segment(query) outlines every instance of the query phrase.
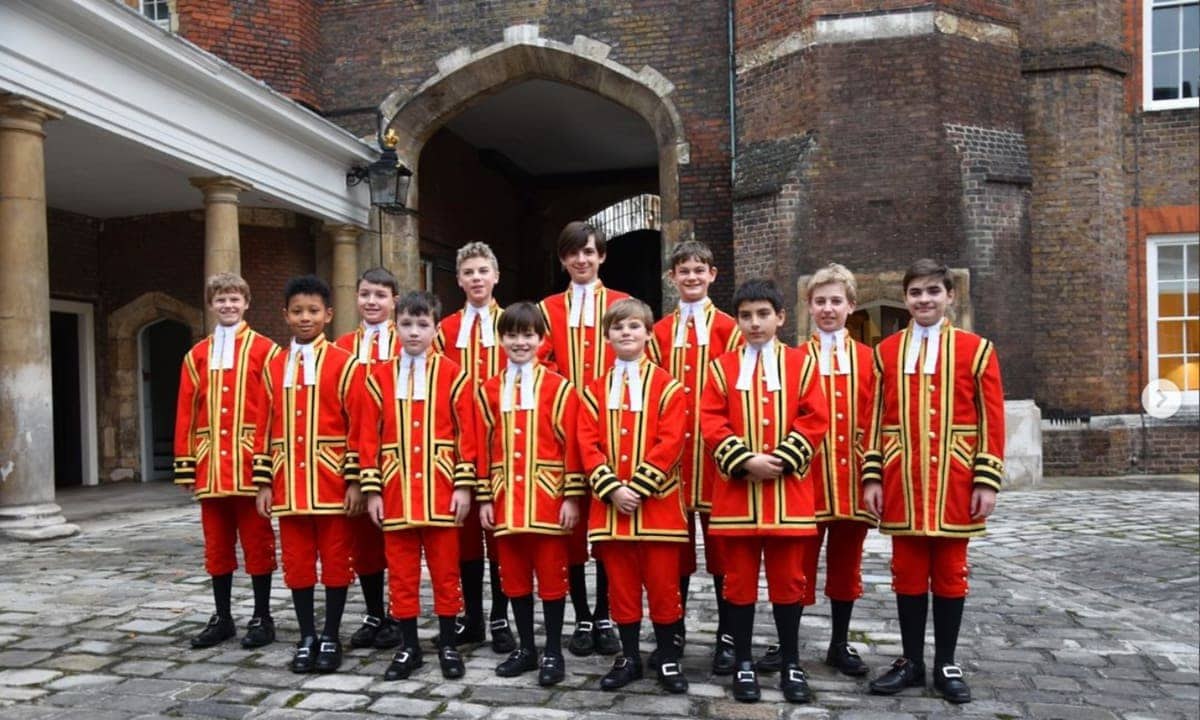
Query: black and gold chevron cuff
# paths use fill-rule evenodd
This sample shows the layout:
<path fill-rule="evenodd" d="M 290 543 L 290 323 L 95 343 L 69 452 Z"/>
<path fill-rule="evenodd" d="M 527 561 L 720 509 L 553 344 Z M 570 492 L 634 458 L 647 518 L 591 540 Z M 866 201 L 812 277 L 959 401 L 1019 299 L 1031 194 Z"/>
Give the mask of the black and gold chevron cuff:
<path fill-rule="evenodd" d="M 476 486 L 475 473 L 476 475 L 474 464 L 467 462 L 460 462 L 455 465 L 454 470 L 454 486 L 456 489 L 464 487 L 473 488 Z"/>
<path fill-rule="evenodd" d="M 581 497 L 588 494 L 587 480 L 582 473 L 566 473 L 564 477 L 564 482 L 563 497 Z"/>
<path fill-rule="evenodd" d="M 636 467 L 628 486 L 643 497 L 651 497 L 663 487 L 666 479 L 666 474 L 646 462 L 642 462 Z"/>
<path fill-rule="evenodd" d="M 806 473 L 813 454 L 813 447 L 806 438 L 798 432 L 792 431 L 779 443 L 774 454 L 782 459 L 790 468 L 790 473 Z"/>
<path fill-rule="evenodd" d="M 270 455 L 266 454 L 255 454 L 253 457 L 252 482 L 257 485 L 270 485 L 273 479 L 272 464 L 272 459 Z"/>
<path fill-rule="evenodd" d="M 599 465 L 590 475 L 588 480 L 595 494 L 602 500 L 607 500 L 609 495 L 614 491 L 621 486 L 619 479 L 608 465 Z"/>
<path fill-rule="evenodd" d="M 177 484 L 194 484 L 196 477 L 196 461 L 194 457 L 188 456 L 175 457 L 174 464 L 174 482 Z"/>
<path fill-rule="evenodd" d="M 881 452 L 877 450 L 867 450 L 864 454 L 863 464 L 861 472 L 861 478 L 862 482 L 874 481 L 878 482 L 882 482 L 883 456 Z"/>
<path fill-rule="evenodd" d="M 722 473 L 728 476 L 733 474 L 734 469 L 754 455 L 741 439 L 731 435 L 719 444 L 714 453 L 714 459 Z"/>
<path fill-rule="evenodd" d="M 350 451 L 346 453 L 343 463 L 343 476 L 346 482 L 358 482 L 361 471 L 360 457 L 357 452 Z"/>
<path fill-rule="evenodd" d="M 977 453 L 974 461 L 973 474 L 975 483 L 991 487 L 998 491 L 1002 484 L 1004 469 L 1004 464 L 1002 459 L 986 453 Z"/>
<path fill-rule="evenodd" d="M 382 487 L 382 477 L 379 469 L 368 467 L 361 470 L 358 477 L 360 488 L 364 493 L 369 492 L 381 493 Z"/>

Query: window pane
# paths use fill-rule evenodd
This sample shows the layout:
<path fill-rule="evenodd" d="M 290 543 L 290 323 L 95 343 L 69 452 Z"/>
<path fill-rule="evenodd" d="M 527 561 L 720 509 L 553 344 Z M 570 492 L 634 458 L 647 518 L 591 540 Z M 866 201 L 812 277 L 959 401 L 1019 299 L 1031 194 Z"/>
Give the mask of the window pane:
<path fill-rule="evenodd" d="M 1193 357 L 1184 365 L 1183 377 L 1184 383 L 1176 383 L 1182 390 L 1194 391 L 1200 388 L 1200 361 Z"/>
<path fill-rule="evenodd" d="M 1185 263 L 1187 271 L 1186 278 L 1190 280 L 1195 280 L 1200 279 L 1200 244 L 1195 243 L 1191 243 L 1184 246 L 1185 250 L 1186 263 Z"/>
<path fill-rule="evenodd" d="M 1192 49 L 1200 47 L 1200 3 L 1182 7 L 1182 48 L 1187 49 Z"/>
<path fill-rule="evenodd" d="M 1153 100 L 1166 100 L 1178 98 L 1178 86 L 1179 58 L 1178 54 L 1159 55 L 1153 58 Z"/>
<path fill-rule="evenodd" d="M 1179 49 L 1179 36 L 1180 10 L 1176 7 L 1169 8 L 1157 9 L 1153 11 L 1152 20 L 1153 27 L 1152 38 L 1152 52 L 1161 52 Z"/>
<path fill-rule="evenodd" d="M 1191 319 L 1185 322 L 1185 345 L 1188 354 L 1194 356 L 1200 353 L 1200 319 Z"/>
<path fill-rule="evenodd" d="M 1184 260 L 1184 244 L 1163 244 L 1158 247 L 1157 273 L 1159 282 L 1183 280 Z"/>
<path fill-rule="evenodd" d="M 1183 316 L 1185 311 L 1184 300 L 1184 283 L 1180 281 L 1174 281 L 1159 284 L 1158 293 L 1158 316 L 1162 318 L 1178 318 Z"/>
<path fill-rule="evenodd" d="M 1184 321 L 1158 321 L 1158 354 L 1165 355 L 1182 354 L 1184 345 L 1183 339 L 1184 327 Z"/>
<path fill-rule="evenodd" d="M 1182 88 L 1181 97 L 1197 97 L 1200 93 L 1200 58 L 1200 52 L 1190 51 L 1181 54 L 1182 72 Z"/>
<path fill-rule="evenodd" d="M 1172 358 L 1161 358 L 1158 363 L 1158 378 L 1169 380 L 1182 389 L 1185 388 L 1186 383 L 1185 374 L 1185 365 L 1183 357 L 1176 357 Z"/>

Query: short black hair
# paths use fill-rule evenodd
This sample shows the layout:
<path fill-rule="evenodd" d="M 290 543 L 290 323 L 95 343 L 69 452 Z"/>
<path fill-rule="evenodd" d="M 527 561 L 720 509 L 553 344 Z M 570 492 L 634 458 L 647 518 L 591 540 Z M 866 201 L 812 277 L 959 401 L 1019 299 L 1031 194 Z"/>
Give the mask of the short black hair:
<path fill-rule="evenodd" d="M 389 288 L 393 296 L 399 296 L 399 285 L 395 276 L 385 268 L 381 267 L 375 267 L 367 270 L 361 275 L 356 286 L 356 290 L 361 287 L 362 282 L 367 282 Z"/>
<path fill-rule="evenodd" d="M 541 312 L 533 302 L 522 301 L 509 305 L 504 311 L 497 322 L 497 331 L 502 336 L 506 334 L 514 334 L 530 330 L 540 337 L 545 337 L 547 332 L 545 321 Z"/>
<path fill-rule="evenodd" d="M 602 256 L 606 254 L 607 243 L 605 235 L 601 229 L 591 224 L 581 221 L 571 221 L 561 230 L 557 243 L 558 259 L 563 260 L 570 254 L 586 247 L 589 237 L 594 238 L 594 244 L 598 254 Z"/>
<path fill-rule="evenodd" d="M 396 301 L 396 315 L 398 316 L 402 313 L 412 316 L 430 316 L 436 324 L 441 318 L 441 303 L 434 294 L 424 291 L 411 291 Z"/>
<path fill-rule="evenodd" d="M 292 298 L 297 295 L 319 295 L 327 308 L 332 307 L 330 287 L 323 280 L 316 276 L 310 274 L 291 278 L 284 287 L 284 308 L 288 306 Z"/>
<path fill-rule="evenodd" d="M 746 281 L 736 289 L 733 299 L 735 313 L 744 302 L 766 301 L 771 304 L 776 313 L 781 312 L 784 308 L 784 298 L 772 279 L 758 278 Z"/>

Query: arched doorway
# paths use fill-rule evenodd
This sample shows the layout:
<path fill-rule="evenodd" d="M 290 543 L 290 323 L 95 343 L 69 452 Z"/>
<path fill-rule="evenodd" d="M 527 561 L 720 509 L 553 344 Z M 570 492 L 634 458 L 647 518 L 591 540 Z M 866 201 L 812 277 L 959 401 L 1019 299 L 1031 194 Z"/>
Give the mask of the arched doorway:
<path fill-rule="evenodd" d="M 181 364 L 184 356 L 191 346 L 191 330 L 185 324 L 165 318 L 142 327 L 138 335 L 140 422 L 142 445 L 142 481 L 170 480 L 172 476 L 174 430 Z"/>
<path fill-rule="evenodd" d="M 846 328 L 851 337 L 872 347 L 876 345 L 883 339 L 907 326 L 911 317 L 907 309 L 901 304 L 888 301 L 878 301 L 859 308 L 847 318 Z"/>

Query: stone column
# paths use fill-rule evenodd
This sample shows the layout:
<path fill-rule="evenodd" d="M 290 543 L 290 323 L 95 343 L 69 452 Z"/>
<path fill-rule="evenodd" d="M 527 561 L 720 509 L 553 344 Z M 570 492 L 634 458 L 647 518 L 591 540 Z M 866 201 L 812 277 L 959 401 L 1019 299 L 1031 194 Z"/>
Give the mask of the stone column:
<path fill-rule="evenodd" d="M 238 211 L 239 193 L 252 189 L 251 185 L 230 177 L 219 176 L 190 178 L 191 184 L 200 189 L 204 195 L 205 209 L 205 253 L 204 274 L 205 278 L 220 272 L 230 272 L 240 275 L 240 248 Z M 205 326 L 209 331 L 215 325 L 216 319 L 206 306 L 205 311 Z"/>
<path fill-rule="evenodd" d="M 55 500 L 48 260 L 43 123 L 63 116 L 58 112 L 20 96 L 0 94 L 0 338 L 6 339 L 0 343 L 0 534 L 30 540 L 64 537 L 78 533 L 78 527 L 66 523 Z"/>
<path fill-rule="evenodd" d="M 333 299 L 334 314 L 331 333 L 326 334 L 331 339 L 354 330 L 358 323 L 356 307 L 356 290 L 358 274 L 358 239 L 361 229 L 353 225 L 338 224 L 325 226 L 332 244 L 332 261 L 331 284 Z"/>

